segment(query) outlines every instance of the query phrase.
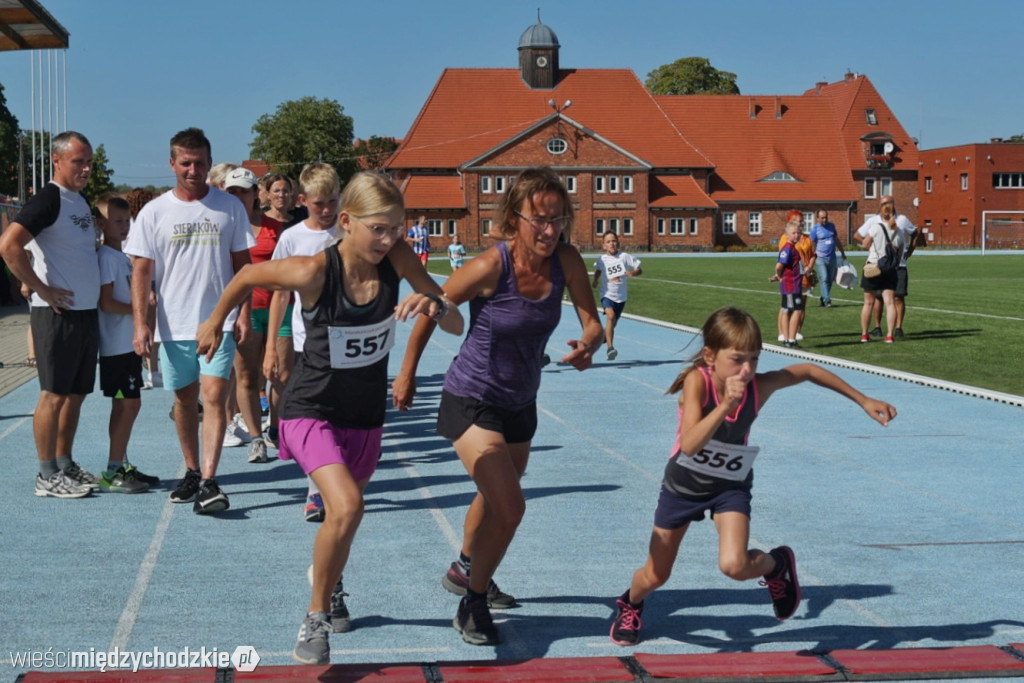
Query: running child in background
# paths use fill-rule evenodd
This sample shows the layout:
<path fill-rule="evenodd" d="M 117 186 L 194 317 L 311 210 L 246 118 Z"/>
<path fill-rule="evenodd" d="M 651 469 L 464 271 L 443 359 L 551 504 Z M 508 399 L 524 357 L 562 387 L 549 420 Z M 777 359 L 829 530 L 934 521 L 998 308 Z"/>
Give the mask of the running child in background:
<path fill-rule="evenodd" d="M 738 581 L 763 577 L 761 584 L 767 586 L 777 619 L 786 620 L 794 614 L 801 600 L 794 553 L 785 544 L 767 552 L 749 547 L 753 467 L 759 448 L 747 445 L 750 429 L 761 408 L 776 391 L 807 381 L 835 391 L 858 404 L 870 417 L 885 427 L 897 414 L 894 406 L 865 396 L 830 371 L 808 362 L 765 373 L 756 373 L 762 342 L 761 331 L 752 316 L 736 308 L 722 308 L 711 315 L 702 328 L 703 348 L 690 359 L 691 364 L 675 380 L 668 393 L 679 393 L 677 437 L 666 467 L 645 564 L 634 573 L 631 585 L 616 601 L 618 611 L 610 631 L 611 642 L 624 646 L 638 643 L 645 598 L 668 581 L 681 543 L 691 522 L 701 521 L 709 512 L 719 535 L 719 567 L 726 576 Z"/>
<path fill-rule="evenodd" d="M 602 242 L 605 253 L 596 260 L 592 286 L 596 288 L 600 280 L 601 286 L 601 305 L 606 316 L 605 333 L 607 347 L 606 352 L 607 360 L 613 361 L 619 353 L 614 346 L 614 329 L 624 309 L 627 298 L 627 278 L 639 276 L 642 272 L 640 260 L 629 254 L 621 251 L 618 237 L 616 233 L 610 231 L 604 233 Z"/>
<path fill-rule="evenodd" d="M 209 319 L 200 326 L 197 334 L 198 352 L 213 355 L 220 344 L 224 318 L 257 287 L 298 292 L 307 334 L 303 350 L 283 396 L 279 421 L 280 458 L 295 461 L 317 483 L 325 504 L 325 518 L 313 543 L 313 592 L 293 652 L 293 658 L 307 664 L 326 664 L 330 658 L 329 633 L 332 629 L 331 598 L 343 570 L 363 514 L 363 492 L 378 464 L 386 408 L 388 355 L 394 343 L 396 322 L 420 314 L 433 318 L 447 333 L 462 334 L 463 320 L 456 307 L 450 305 L 403 238 L 404 203 L 400 190 L 382 174 L 361 171 L 350 179 L 342 196 L 339 220 L 345 239 L 314 256 L 272 260 L 244 268 L 228 285 Z M 399 302 L 400 280 L 407 279 L 415 291 Z"/>
<path fill-rule="evenodd" d="M 131 261 L 122 251 L 122 244 L 128 235 L 131 218 L 129 202 L 109 191 L 98 198 L 93 209 L 94 219 L 103 236 L 103 243 L 97 254 L 100 272 L 99 325 L 100 346 L 99 371 L 101 392 L 111 399 L 111 411 L 108 428 L 109 450 L 107 469 L 101 475 L 99 485 L 101 491 L 128 493 L 144 492 L 159 483 L 160 478 L 142 473 L 127 460 L 126 453 L 133 426 L 141 407 L 141 390 L 143 386 L 142 359 L 135 352 L 132 344 L 134 331 L 131 302 Z"/>
<path fill-rule="evenodd" d="M 456 271 L 463 266 L 464 258 L 466 254 L 466 250 L 459 239 L 458 235 L 455 235 L 447 249 L 450 265 L 453 272 Z"/>

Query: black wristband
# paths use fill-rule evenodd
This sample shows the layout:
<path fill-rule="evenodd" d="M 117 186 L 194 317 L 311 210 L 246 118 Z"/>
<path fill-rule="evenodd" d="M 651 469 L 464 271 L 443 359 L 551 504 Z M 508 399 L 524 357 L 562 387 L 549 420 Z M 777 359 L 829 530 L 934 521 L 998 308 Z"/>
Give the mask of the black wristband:
<path fill-rule="evenodd" d="M 434 302 L 438 307 L 437 312 L 431 316 L 433 320 L 438 320 L 446 315 L 449 309 L 449 305 L 446 299 L 432 293 L 424 293 L 424 296 Z"/>

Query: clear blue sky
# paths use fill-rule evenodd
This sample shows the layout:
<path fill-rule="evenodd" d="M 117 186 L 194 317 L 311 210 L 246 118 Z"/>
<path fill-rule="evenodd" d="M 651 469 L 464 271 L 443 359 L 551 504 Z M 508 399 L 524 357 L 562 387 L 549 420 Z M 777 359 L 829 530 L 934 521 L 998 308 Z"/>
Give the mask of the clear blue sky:
<path fill-rule="evenodd" d="M 685 56 L 706 56 L 716 68 L 736 73 L 743 94 L 799 94 L 821 81 L 837 82 L 847 70 L 868 75 L 908 131 L 926 149 L 1024 134 L 1024 64 L 1020 51 L 1024 4 L 1018 0 L 775 1 L 669 0 L 450 1 L 250 0 L 41 0 L 46 9 L 71 33 L 68 66 L 68 125 L 106 148 L 116 183 L 170 185 L 167 142 L 174 132 L 193 125 L 203 128 L 212 142 L 215 162 L 247 159 L 254 121 L 284 101 L 307 96 L 335 99 L 354 120 L 356 137 L 404 135 L 445 67 L 516 67 L 519 36 L 540 17 L 559 37 L 562 68 L 630 68 L 643 80 L 652 69 Z M 0 77 L 11 112 L 28 128 L 31 102 L 28 52 L 0 53 Z"/>

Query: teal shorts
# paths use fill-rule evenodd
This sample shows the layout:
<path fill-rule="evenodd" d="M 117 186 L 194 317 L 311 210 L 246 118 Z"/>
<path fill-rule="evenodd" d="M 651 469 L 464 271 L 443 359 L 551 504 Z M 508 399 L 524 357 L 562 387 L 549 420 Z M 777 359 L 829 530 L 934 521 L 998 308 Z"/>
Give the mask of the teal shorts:
<path fill-rule="evenodd" d="M 269 328 L 269 309 L 252 309 L 250 317 L 253 331 L 266 335 Z M 289 304 L 286 309 L 282 323 L 278 333 L 278 337 L 292 338 L 292 327 L 291 323 L 292 319 L 293 304 Z"/>
<path fill-rule="evenodd" d="M 205 356 L 197 356 L 197 341 L 179 341 L 161 342 L 159 352 L 164 385 L 165 389 L 172 391 L 179 390 L 199 380 L 201 375 L 218 377 L 226 380 L 230 377 L 236 346 L 235 339 L 231 333 L 225 332 L 221 344 L 212 361 L 207 362 Z"/>

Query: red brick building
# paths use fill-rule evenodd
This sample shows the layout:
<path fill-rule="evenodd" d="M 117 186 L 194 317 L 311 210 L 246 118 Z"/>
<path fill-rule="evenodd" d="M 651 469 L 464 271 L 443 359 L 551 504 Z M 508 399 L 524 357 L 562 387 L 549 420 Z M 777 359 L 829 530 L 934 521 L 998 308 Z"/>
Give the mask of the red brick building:
<path fill-rule="evenodd" d="M 1024 144 L 1009 143 L 996 139 L 988 143 L 977 143 L 920 151 L 919 156 L 919 226 L 930 246 L 981 247 L 983 217 L 988 211 L 990 239 L 1010 243 L 998 245 L 1006 247 L 1016 243 L 1020 248 L 1024 218 L 1023 214 L 1000 214 L 1001 211 L 1024 211 Z"/>
<path fill-rule="evenodd" d="M 779 239 L 787 212 L 797 207 L 809 220 L 818 208 L 827 208 L 841 235 L 848 236 L 876 206 L 881 194 L 896 194 L 901 211 L 916 219 L 913 199 L 917 194 L 918 148 L 866 77 L 849 74 L 836 84 L 821 83 L 802 95 L 737 95 L 653 96 L 630 69 L 560 69 L 558 39 L 550 28 L 538 22 L 520 36 L 518 69 L 449 68 L 444 71 L 386 169 L 404 190 L 409 220 L 425 214 L 431 234 L 443 243 L 456 233 L 468 248 L 488 247 L 496 206 L 521 169 L 538 165 L 552 166 L 566 182 L 577 215 L 570 239 L 580 247 L 595 248 L 605 230 L 616 230 L 626 248 L 692 250 L 767 246 Z"/>

